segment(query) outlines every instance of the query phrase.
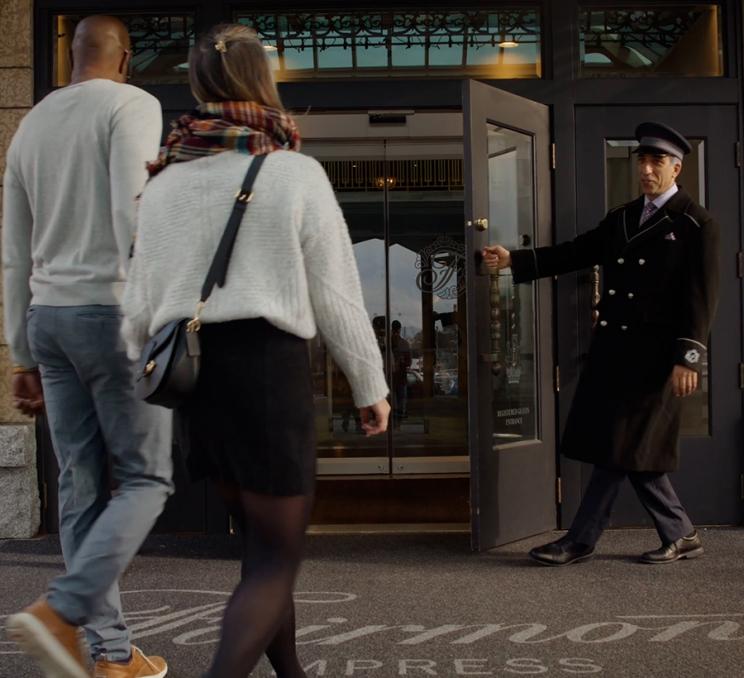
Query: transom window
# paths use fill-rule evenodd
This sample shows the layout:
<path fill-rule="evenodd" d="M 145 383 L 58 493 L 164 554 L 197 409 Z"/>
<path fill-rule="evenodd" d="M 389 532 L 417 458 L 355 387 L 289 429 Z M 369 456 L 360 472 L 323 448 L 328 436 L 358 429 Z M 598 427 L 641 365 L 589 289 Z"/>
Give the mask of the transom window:
<path fill-rule="evenodd" d="M 278 14 L 237 12 L 235 19 L 254 28 L 265 44 L 279 81 L 333 77 L 384 76 L 436 76 L 473 75 L 486 78 L 535 78 L 541 75 L 541 47 L 540 16 L 538 8 L 505 9 L 496 10 L 420 11 L 393 10 L 376 12 L 325 12 Z"/>
<path fill-rule="evenodd" d="M 584 7 L 580 13 L 581 76 L 629 76 L 655 75 L 678 76 L 723 76 L 723 62 L 720 11 L 717 3 L 651 7 L 645 5 L 617 8 Z"/>
<path fill-rule="evenodd" d="M 188 84 L 188 52 L 195 39 L 194 14 L 146 14 L 116 13 L 115 15 L 124 22 L 129 31 L 132 44 L 131 83 L 138 85 L 171 84 Z M 75 29 L 85 15 L 79 14 L 66 14 L 54 16 L 53 86 L 58 87 L 69 84 L 71 72 L 70 50 Z"/>

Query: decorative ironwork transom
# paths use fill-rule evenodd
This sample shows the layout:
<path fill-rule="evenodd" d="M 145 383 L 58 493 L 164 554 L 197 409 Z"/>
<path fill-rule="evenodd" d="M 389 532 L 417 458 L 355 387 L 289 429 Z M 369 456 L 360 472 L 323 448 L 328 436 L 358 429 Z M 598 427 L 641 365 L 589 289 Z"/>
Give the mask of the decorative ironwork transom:
<path fill-rule="evenodd" d="M 722 64 L 719 9 L 716 4 L 702 5 L 666 6 L 655 8 L 644 6 L 625 8 L 584 8 L 580 15 L 582 70 L 583 74 L 642 74 L 651 73 L 675 75 L 714 76 L 722 75 Z"/>
<path fill-rule="evenodd" d="M 132 44 L 131 83 L 136 84 L 182 84 L 188 82 L 188 52 L 195 39 L 194 14 L 166 15 L 144 14 L 116 14 L 124 22 L 129 31 Z M 69 52 L 75 28 L 85 15 L 57 15 L 55 23 L 56 28 L 55 43 L 55 86 L 63 86 L 69 82 L 70 73 Z"/>
<path fill-rule="evenodd" d="M 275 66 L 277 78 L 283 80 L 325 77 L 353 77 L 367 75 L 432 75 L 477 74 L 492 77 L 540 77 L 540 17 L 538 8 L 504 9 L 490 11 L 476 10 L 406 11 L 354 12 L 273 14 L 238 12 L 235 19 L 253 27 L 264 42 Z"/>

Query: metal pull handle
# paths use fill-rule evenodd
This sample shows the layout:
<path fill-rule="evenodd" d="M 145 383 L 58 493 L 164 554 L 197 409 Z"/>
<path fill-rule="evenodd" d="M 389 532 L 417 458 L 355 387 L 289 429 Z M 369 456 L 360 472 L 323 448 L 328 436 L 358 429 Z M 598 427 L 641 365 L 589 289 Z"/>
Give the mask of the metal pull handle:
<path fill-rule="evenodd" d="M 492 374 L 496 375 L 500 374 L 502 370 L 501 357 L 501 304 L 500 287 L 498 271 L 490 270 L 490 286 L 489 290 L 490 304 L 490 352 L 487 362 L 490 362 Z"/>
<path fill-rule="evenodd" d="M 591 312 L 592 322 L 592 327 L 595 327 L 598 321 L 599 316 L 599 312 L 597 308 L 601 298 L 600 293 L 600 279 L 599 266 L 594 265 L 591 276 L 592 289 L 591 304 L 592 314 Z"/>

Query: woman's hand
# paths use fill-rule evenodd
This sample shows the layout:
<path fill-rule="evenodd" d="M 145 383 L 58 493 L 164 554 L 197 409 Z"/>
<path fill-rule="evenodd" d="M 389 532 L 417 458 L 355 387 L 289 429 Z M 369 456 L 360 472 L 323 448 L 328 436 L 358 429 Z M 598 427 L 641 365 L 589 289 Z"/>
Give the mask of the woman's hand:
<path fill-rule="evenodd" d="M 390 410 L 390 405 L 385 398 L 370 406 L 359 408 L 362 427 L 367 437 L 383 433 L 387 430 Z"/>
<path fill-rule="evenodd" d="M 490 269 L 500 270 L 511 266 L 511 256 L 509 251 L 500 245 L 485 246 L 482 251 L 483 256 L 486 266 Z"/>
<path fill-rule="evenodd" d="M 698 375 L 696 371 L 680 365 L 675 365 L 670 378 L 674 395 L 678 397 L 685 397 L 690 395 L 698 388 Z"/>

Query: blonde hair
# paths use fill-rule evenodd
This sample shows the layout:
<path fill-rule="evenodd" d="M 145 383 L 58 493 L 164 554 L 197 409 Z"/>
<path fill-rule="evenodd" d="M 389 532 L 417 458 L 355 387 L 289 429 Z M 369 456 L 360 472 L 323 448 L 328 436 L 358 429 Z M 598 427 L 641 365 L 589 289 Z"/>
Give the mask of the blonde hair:
<path fill-rule="evenodd" d="M 241 24 L 218 24 L 200 37 L 189 53 L 189 80 L 192 92 L 199 102 L 250 101 L 284 111 L 264 48 L 254 31 L 250 28 Z"/>

